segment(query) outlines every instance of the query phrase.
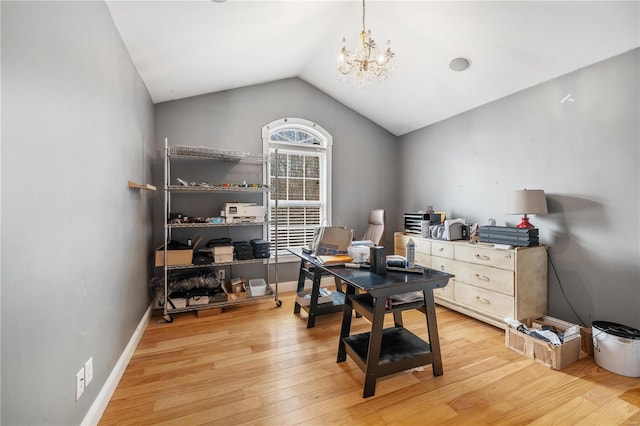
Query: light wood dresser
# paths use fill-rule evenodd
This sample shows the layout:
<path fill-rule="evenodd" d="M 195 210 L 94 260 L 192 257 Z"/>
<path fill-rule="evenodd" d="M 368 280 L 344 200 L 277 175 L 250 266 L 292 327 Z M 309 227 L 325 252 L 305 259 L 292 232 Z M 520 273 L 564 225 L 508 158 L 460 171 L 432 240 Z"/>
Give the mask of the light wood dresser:
<path fill-rule="evenodd" d="M 418 235 L 394 233 L 394 254 L 405 256 L 405 246 L 410 237 L 416 245 L 416 264 L 436 269 L 455 275 L 445 288 L 434 290 L 435 302 L 441 305 L 501 328 L 507 328 L 503 318 L 508 317 L 516 319 L 535 318 L 546 315 L 547 303 L 547 262 L 545 246 L 527 247 L 520 247 L 509 249 L 498 249 L 487 243 L 471 243 L 467 241 L 447 241 L 422 238 Z"/>

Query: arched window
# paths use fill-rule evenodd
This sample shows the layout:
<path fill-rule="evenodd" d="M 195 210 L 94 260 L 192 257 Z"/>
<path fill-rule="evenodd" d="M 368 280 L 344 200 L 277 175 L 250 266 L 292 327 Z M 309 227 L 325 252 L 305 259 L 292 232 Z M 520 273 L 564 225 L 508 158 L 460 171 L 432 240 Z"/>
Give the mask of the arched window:
<path fill-rule="evenodd" d="M 269 166 L 264 182 L 268 182 L 272 190 L 269 195 L 270 219 L 276 219 L 276 198 L 277 200 L 277 250 L 282 254 L 286 254 L 283 250 L 289 247 L 301 247 L 310 245 L 314 231 L 318 226 L 331 223 L 331 154 L 332 138 L 330 134 L 317 124 L 307 120 L 294 118 L 287 118 L 277 120 L 263 127 L 262 132 L 264 153 L 270 157 Z M 275 246 L 276 238 L 276 227 L 273 222 L 269 228 L 269 239 Z"/>

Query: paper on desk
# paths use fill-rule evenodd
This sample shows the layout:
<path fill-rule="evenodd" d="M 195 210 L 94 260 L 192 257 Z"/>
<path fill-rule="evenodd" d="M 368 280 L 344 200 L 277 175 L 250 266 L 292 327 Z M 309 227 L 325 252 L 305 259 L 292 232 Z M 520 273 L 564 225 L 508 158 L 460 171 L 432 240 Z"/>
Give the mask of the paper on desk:
<path fill-rule="evenodd" d="M 343 264 L 348 262 L 352 262 L 354 260 L 350 256 L 346 255 L 318 255 L 317 258 L 322 264 L 327 265 L 332 265 Z"/>

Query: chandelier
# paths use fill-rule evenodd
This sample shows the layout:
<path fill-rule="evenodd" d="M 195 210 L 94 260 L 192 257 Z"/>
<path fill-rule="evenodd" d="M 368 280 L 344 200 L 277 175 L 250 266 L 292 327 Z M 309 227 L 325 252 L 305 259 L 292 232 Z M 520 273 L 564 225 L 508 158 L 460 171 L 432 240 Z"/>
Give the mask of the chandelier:
<path fill-rule="evenodd" d="M 391 50 L 390 45 L 390 39 L 387 43 L 387 46 L 384 52 L 379 51 L 376 44 L 371 35 L 371 31 L 366 29 L 365 20 L 365 0 L 362 1 L 362 30 L 359 37 L 359 40 L 354 51 L 347 50 L 346 45 L 346 38 L 343 38 L 337 64 L 338 78 L 348 84 L 358 87 L 362 87 L 373 81 L 381 81 L 386 79 L 390 71 L 393 70 L 393 64 L 394 54 Z"/>

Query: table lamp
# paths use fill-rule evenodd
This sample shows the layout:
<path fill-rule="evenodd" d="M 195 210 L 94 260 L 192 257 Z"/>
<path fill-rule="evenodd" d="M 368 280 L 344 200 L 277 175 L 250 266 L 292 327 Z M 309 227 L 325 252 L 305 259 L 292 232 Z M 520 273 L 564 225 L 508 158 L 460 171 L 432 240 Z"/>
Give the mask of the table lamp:
<path fill-rule="evenodd" d="M 547 214 L 548 212 L 544 190 L 529 190 L 525 189 L 523 190 L 512 191 L 508 194 L 507 205 L 507 210 L 508 214 L 523 214 L 524 216 L 516 228 L 522 228 L 531 229 L 535 227 L 529 221 L 527 215 L 530 214 Z"/>

